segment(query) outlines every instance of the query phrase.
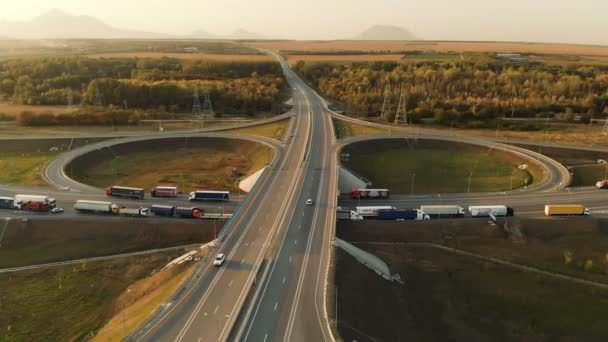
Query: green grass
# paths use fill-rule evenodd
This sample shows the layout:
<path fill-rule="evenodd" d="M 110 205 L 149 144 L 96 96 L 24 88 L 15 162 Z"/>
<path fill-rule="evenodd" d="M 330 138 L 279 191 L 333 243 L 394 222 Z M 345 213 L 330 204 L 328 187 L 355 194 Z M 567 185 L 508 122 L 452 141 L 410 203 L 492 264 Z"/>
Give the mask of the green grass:
<path fill-rule="evenodd" d="M 74 175 L 76 179 L 84 183 L 99 187 L 105 187 L 109 185 L 118 185 L 139 187 L 147 189 L 151 189 L 160 184 L 178 186 L 181 192 L 186 192 L 201 189 L 238 191 L 237 181 L 244 176 L 258 171 L 272 159 L 273 151 L 265 145 L 254 143 L 237 141 L 233 143 L 216 143 L 211 141 L 207 146 L 169 149 L 159 147 L 156 151 L 121 152 L 120 156 L 106 155 L 99 161 L 79 167 Z M 238 169 L 241 175 L 233 175 L 233 169 Z M 160 165 L 159 160 L 163 161 Z"/>
<path fill-rule="evenodd" d="M 39 173 L 43 165 L 52 158 L 59 154 L 55 152 L 35 152 L 33 153 L 0 153 L 0 183 L 10 184 L 31 185 L 41 185 L 46 183 L 40 178 Z"/>
<path fill-rule="evenodd" d="M 72 341 L 83 340 L 89 333 L 97 331 L 115 313 L 114 301 L 134 282 L 148 276 L 152 271 L 162 268 L 168 261 L 182 253 L 181 251 L 150 256 L 120 259 L 109 261 L 86 263 L 65 267 L 0 275 L 0 341 L 6 342 L 29 341 Z"/>
<path fill-rule="evenodd" d="M 291 121 L 290 119 L 283 120 L 267 124 L 244 128 L 224 131 L 226 133 L 230 133 L 243 134 L 266 137 L 282 141 L 284 140 Z"/>
<path fill-rule="evenodd" d="M 415 141 L 411 139 L 409 145 L 404 139 L 384 141 L 371 141 L 347 146 L 343 151 L 350 154 L 350 160 L 342 162 L 346 167 L 368 179 L 373 183 L 372 187 L 389 188 L 394 193 L 414 193 L 418 194 L 441 193 L 460 193 L 469 191 L 469 177 L 470 179 L 470 192 L 490 192 L 514 189 L 539 182 L 542 178 L 542 170 L 530 162 L 528 170 L 521 170 L 516 167 L 525 162 L 510 154 L 476 146 L 446 142 Z"/>
<path fill-rule="evenodd" d="M 389 130 L 380 128 L 357 124 L 345 121 L 338 119 L 332 119 L 337 140 L 339 139 L 357 136 L 382 135 L 390 134 L 392 132 Z"/>

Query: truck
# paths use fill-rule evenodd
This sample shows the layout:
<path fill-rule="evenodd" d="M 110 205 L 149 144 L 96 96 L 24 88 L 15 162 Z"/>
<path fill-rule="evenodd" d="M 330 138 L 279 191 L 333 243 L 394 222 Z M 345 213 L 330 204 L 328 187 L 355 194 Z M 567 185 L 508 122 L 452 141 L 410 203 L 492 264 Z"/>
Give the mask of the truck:
<path fill-rule="evenodd" d="M 226 201 L 230 200 L 230 192 L 224 191 L 198 190 L 200 191 L 195 191 L 190 193 L 189 198 L 190 201 Z"/>
<path fill-rule="evenodd" d="M 431 217 L 461 217 L 465 215 L 465 210 L 463 207 L 455 205 L 427 205 L 419 207 L 423 212 Z"/>
<path fill-rule="evenodd" d="M 151 206 L 151 211 L 154 215 L 163 216 L 174 216 L 175 214 L 175 206 L 161 205 L 156 205 L 156 204 Z"/>
<path fill-rule="evenodd" d="M 591 215 L 591 210 L 582 205 L 574 204 L 564 204 L 560 205 L 552 204 L 547 204 L 544 211 L 546 216 L 559 216 L 557 215 L 566 216 L 573 216 L 577 215 L 580 216 L 584 215 L 586 216 Z"/>
<path fill-rule="evenodd" d="M 0 209 L 14 209 L 14 197 L 0 197 Z"/>
<path fill-rule="evenodd" d="M 178 191 L 177 187 L 163 186 L 157 186 L 156 188 L 151 191 L 151 196 L 154 197 L 177 197 Z"/>
<path fill-rule="evenodd" d="M 119 209 L 119 214 L 124 216 L 135 217 L 148 217 L 150 212 L 149 213 L 149 208 L 142 207 L 138 208 L 128 208 L 124 207 Z"/>
<path fill-rule="evenodd" d="M 360 215 L 355 211 L 349 209 L 339 208 L 336 212 L 336 219 L 339 220 L 347 220 L 358 221 L 363 220 L 363 217 Z"/>
<path fill-rule="evenodd" d="M 97 201 L 81 200 L 77 200 L 74 206 L 74 209 L 81 212 L 105 213 L 108 214 L 119 214 L 120 210 L 119 206 L 113 203 L 109 202 Z"/>
<path fill-rule="evenodd" d="M 354 199 L 388 199 L 390 195 L 390 193 L 389 189 L 354 189 L 351 193 L 351 197 Z"/>
<path fill-rule="evenodd" d="M 45 204 L 45 206 L 41 206 L 32 204 L 29 204 L 30 208 L 39 207 L 47 207 L 46 211 L 50 210 L 56 207 L 56 200 L 48 196 L 40 195 L 23 195 L 19 194 L 14 197 L 14 208 L 22 210 L 26 208 L 27 203 L 38 203 Z M 38 209 L 32 209 L 38 211 Z"/>
<path fill-rule="evenodd" d="M 366 217 L 377 217 L 380 210 L 396 210 L 397 208 L 390 206 L 357 206 L 355 209 L 356 213 L 360 215 L 365 218 Z"/>
<path fill-rule="evenodd" d="M 144 189 L 138 188 L 127 187 L 119 186 L 111 186 L 106 188 L 106 195 L 111 196 L 118 197 L 122 197 L 134 199 L 143 199 L 145 195 L 144 193 Z"/>
<path fill-rule="evenodd" d="M 43 202 L 27 202 L 23 204 L 22 209 L 23 210 L 35 211 L 40 212 L 47 212 L 51 209 L 47 203 Z"/>
<path fill-rule="evenodd" d="M 472 217 L 487 217 L 492 216 L 496 217 L 501 216 L 514 216 L 514 210 L 510 207 L 503 205 L 485 205 L 483 206 L 469 206 L 468 209 Z"/>
<path fill-rule="evenodd" d="M 192 218 L 197 219 L 201 218 L 202 214 L 202 210 L 198 208 L 184 207 L 176 207 L 175 210 L 175 216 L 185 218 Z"/>
<path fill-rule="evenodd" d="M 596 184 L 595 184 L 598 189 L 607 189 L 608 187 L 608 180 L 603 180 L 596 182 Z"/>
<path fill-rule="evenodd" d="M 422 210 L 418 209 L 413 209 L 409 210 L 380 210 L 378 213 L 378 219 L 383 220 L 395 220 L 399 221 L 410 220 L 426 220 L 430 219 L 429 215 L 425 214 Z"/>

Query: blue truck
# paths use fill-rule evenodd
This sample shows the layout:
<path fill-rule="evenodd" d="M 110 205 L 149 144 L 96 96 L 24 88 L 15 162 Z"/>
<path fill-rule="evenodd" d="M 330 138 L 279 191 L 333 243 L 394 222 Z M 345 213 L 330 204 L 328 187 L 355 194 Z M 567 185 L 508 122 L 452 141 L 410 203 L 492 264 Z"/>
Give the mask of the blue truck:
<path fill-rule="evenodd" d="M 417 209 L 413 209 L 409 210 L 379 210 L 377 218 L 381 220 L 395 220 L 399 221 L 412 220 L 428 220 L 429 216 L 425 214 L 421 210 Z"/>
<path fill-rule="evenodd" d="M 163 216 L 174 216 L 175 214 L 175 208 L 174 206 L 160 205 L 152 205 L 151 207 L 151 211 L 154 215 Z"/>
<path fill-rule="evenodd" d="M 203 212 L 200 208 L 184 207 L 179 207 L 164 205 L 158 205 L 156 204 L 151 206 L 151 211 L 154 215 L 161 216 L 173 217 L 188 218 L 193 218 L 197 219 L 202 217 Z"/>
<path fill-rule="evenodd" d="M 14 198 L 12 197 L 0 197 L 0 209 L 12 209 L 15 207 L 14 204 Z"/>
<path fill-rule="evenodd" d="M 227 191 L 195 191 L 190 193 L 189 198 L 190 201 L 230 201 L 230 193 Z"/>
<path fill-rule="evenodd" d="M 127 187 L 117 186 L 106 187 L 106 195 L 111 196 L 119 197 L 123 197 L 135 199 L 144 199 L 144 189 L 138 188 Z"/>

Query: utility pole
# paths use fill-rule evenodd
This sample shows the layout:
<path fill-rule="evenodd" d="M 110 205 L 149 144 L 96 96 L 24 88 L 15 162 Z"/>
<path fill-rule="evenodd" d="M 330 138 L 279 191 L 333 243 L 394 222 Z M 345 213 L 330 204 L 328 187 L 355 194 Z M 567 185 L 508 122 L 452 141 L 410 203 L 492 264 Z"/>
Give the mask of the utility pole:
<path fill-rule="evenodd" d="M 96 85 L 94 95 L 95 93 L 95 107 L 97 111 L 102 111 L 104 108 L 103 97 L 98 87 Z"/>
<path fill-rule="evenodd" d="M 471 179 L 473 172 L 474 171 L 470 171 L 469 173 L 468 182 L 467 193 L 470 193 Z"/>
<path fill-rule="evenodd" d="M 395 124 L 403 123 L 407 125 L 408 124 L 407 111 L 407 98 L 406 96 L 404 84 L 402 84 L 401 87 L 400 96 L 398 105 L 395 118 Z"/>
<path fill-rule="evenodd" d="M 204 92 L 204 99 L 202 111 L 203 117 L 204 118 L 208 117 L 206 116 L 213 117 L 215 116 L 210 96 L 210 92 L 209 89 L 205 89 Z"/>
<path fill-rule="evenodd" d="M 381 118 L 385 118 L 385 116 L 390 110 L 391 105 L 390 102 L 390 83 L 386 85 L 384 93 L 384 100 L 382 108 L 379 119 Z"/>
<path fill-rule="evenodd" d="M 414 192 L 414 183 L 416 174 L 414 171 L 412 174 L 411 189 L 411 194 L 415 193 Z"/>
<path fill-rule="evenodd" d="M 73 100 L 74 102 L 72 90 L 73 89 L 69 88 L 67 90 L 67 112 L 70 113 L 73 111 L 73 107 L 74 105 Z"/>
<path fill-rule="evenodd" d="M 606 121 L 605 119 L 605 123 L 604 125 L 602 134 L 604 135 L 608 135 L 608 118 Z"/>

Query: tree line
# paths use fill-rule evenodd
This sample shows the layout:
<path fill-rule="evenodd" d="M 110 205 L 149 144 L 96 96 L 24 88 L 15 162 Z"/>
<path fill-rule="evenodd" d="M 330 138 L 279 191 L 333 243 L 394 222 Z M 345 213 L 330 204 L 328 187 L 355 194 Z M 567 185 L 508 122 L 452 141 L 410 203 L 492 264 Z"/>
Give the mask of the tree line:
<path fill-rule="evenodd" d="M 362 62 L 349 64 L 311 63 L 299 62 L 294 69 L 325 95 L 352 110 L 372 116 L 380 113 L 383 105 L 386 86 L 390 85 L 391 112 L 384 120 L 393 121 L 402 87 L 405 92 L 408 115 L 413 120 L 432 117 L 436 123 L 481 127 L 500 118 L 549 118 L 558 117 L 572 120 L 577 117 L 586 122 L 591 118 L 605 118 L 608 114 L 608 66 L 594 65 L 549 65 L 541 63 L 510 63 L 482 55 L 469 60 L 450 62 L 441 61 L 401 62 Z"/>
<path fill-rule="evenodd" d="M 267 112 L 279 107 L 286 97 L 286 88 L 280 64 L 276 62 L 236 62 L 201 60 L 184 60 L 172 58 L 149 59 L 133 58 L 119 58 L 53 57 L 53 58 L 0 61 L 0 97 L 18 104 L 41 105 L 66 105 L 70 97 L 74 104 L 90 105 L 117 106 L 125 110 L 132 109 L 164 110 L 176 112 L 191 111 L 193 104 L 193 94 L 196 88 L 209 90 L 214 110 L 219 113 L 254 115 L 259 112 Z"/>

